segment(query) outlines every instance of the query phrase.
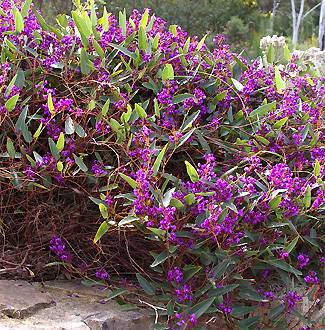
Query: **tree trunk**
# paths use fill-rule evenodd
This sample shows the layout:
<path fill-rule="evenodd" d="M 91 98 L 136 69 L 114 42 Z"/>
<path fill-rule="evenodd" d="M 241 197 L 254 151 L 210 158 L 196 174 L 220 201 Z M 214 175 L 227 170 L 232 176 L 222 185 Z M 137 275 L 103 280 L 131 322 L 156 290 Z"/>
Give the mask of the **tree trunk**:
<path fill-rule="evenodd" d="M 280 0 L 273 0 L 273 7 L 271 16 L 270 25 L 270 34 L 273 35 L 274 29 L 274 21 L 276 14 L 278 8 L 280 4 Z"/>
<path fill-rule="evenodd" d="M 299 36 L 299 32 L 300 26 L 302 22 L 304 9 L 304 0 L 301 0 L 299 14 L 297 14 L 295 6 L 295 0 L 291 0 L 292 18 L 293 24 L 292 31 L 293 29 L 292 36 L 292 42 L 294 46 L 296 46 L 298 42 Z"/>
<path fill-rule="evenodd" d="M 320 12 L 319 29 L 319 46 L 320 50 L 325 50 L 325 0 L 322 0 L 321 8 Z"/>

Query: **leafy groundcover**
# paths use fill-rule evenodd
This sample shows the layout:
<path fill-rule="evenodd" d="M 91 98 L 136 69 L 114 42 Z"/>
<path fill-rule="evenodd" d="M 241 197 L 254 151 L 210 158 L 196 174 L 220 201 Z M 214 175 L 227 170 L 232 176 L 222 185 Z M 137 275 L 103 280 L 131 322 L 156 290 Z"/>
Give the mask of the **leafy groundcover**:
<path fill-rule="evenodd" d="M 325 192 L 323 179 L 325 174 L 324 125 L 324 78 L 317 77 L 293 55 L 285 44 L 268 46 L 262 57 L 250 62 L 232 52 L 222 36 L 215 36 L 213 50 L 206 48 L 205 41 L 190 36 L 178 26 L 170 25 L 146 10 L 141 13 L 135 10 L 129 18 L 121 11 L 117 17 L 89 2 L 85 4 L 75 1 L 76 7 L 71 16 L 59 15 L 56 26 L 50 26 L 34 8 L 30 0 L 24 2 L 3 0 L 0 7 L 0 184 L 1 276 L 47 278 L 62 272 L 106 285 L 112 289 L 107 299 L 115 297 L 123 309 L 133 308 L 135 304 L 151 307 L 156 317 L 156 329 L 202 329 L 206 327 L 232 329 L 316 329 L 322 326 L 299 312 L 299 305 L 305 296 L 316 306 L 324 295 L 324 230 Z"/>

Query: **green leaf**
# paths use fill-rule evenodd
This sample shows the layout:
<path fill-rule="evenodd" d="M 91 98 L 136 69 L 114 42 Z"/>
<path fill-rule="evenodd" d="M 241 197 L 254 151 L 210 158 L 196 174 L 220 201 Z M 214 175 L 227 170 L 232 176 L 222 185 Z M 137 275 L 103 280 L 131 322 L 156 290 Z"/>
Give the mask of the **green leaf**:
<path fill-rule="evenodd" d="M 137 103 L 135 103 L 135 109 L 137 113 L 140 118 L 146 118 L 147 116 L 147 114 L 143 107 L 141 106 Z"/>
<path fill-rule="evenodd" d="M 50 115 L 54 115 L 55 114 L 53 102 L 51 93 L 48 94 L 47 104 L 49 111 L 52 114 Z"/>
<path fill-rule="evenodd" d="M 138 33 L 139 46 L 140 50 L 145 51 L 148 49 L 148 41 L 146 33 L 144 27 L 140 26 Z"/>
<path fill-rule="evenodd" d="M 231 260 L 227 259 L 220 262 L 215 268 L 214 266 L 213 273 L 213 277 L 216 281 L 217 280 L 222 277 L 227 270 L 229 266 L 233 264 L 234 262 Z"/>
<path fill-rule="evenodd" d="M 258 115 L 259 116 L 263 116 L 276 109 L 276 101 L 273 101 L 273 102 L 261 105 L 261 106 L 254 110 L 249 114 L 249 117 L 253 117 Z"/>
<path fill-rule="evenodd" d="M 75 131 L 79 137 L 83 138 L 87 136 L 86 132 L 85 131 L 81 125 L 77 124 L 75 126 Z"/>
<path fill-rule="evenodd" d="M 170 206 L 174 206 L 175 207 L 179 210 L 183 209 L 184 208 L 184 204 L 182 202 L 175 198 L 171 198 L 170 202 Z"/>
<path fill-rule="evenodd" d="M 128 293 L 128 290 L 127 290 L 123 288 L 118 288 L 114 290 L 109 293 L 106 299 L 109 300 L 110 300 L 126 293 Z"/>
<path fill-rule="evenodd" d="M 209 296 L 215 296 L 213 297 L 221 296 L 232 291 L 238 287 L 240 285 L 238 284 L 233 284 L 231 285 L 225 285 L 219 288 L 216 288 L 209 291 Z"/>
<path fill-rule="evenodd" d="M 93 243 L 97 243 L 108 230 L 109 228 L 107 221 L 104 221 L 100 226 L 97 231 L 95 237 L 93 241 L 95 242 Z"/>
<path fill-rule="evenodd" d="M 194 98 L 194 95 L 193 94 L 185 93 L 184 94 L 180 94 L 173 96 L 172 101 L 173 104 L 177 104 L 182 102 L 186 100 L 186 99 L 193 98 Z"/>
<path fill-rule="evenodd" d="M 147 25 L 149 17 L 149 12 L 148 8 L 146 8 L 144 13 L 140 21 L 139 26 L 145 28 Z"/>
<path fill-rule="evenodd" d="M 109 42 L 109 46 L 111 46 L 113 48 L 118 50 L 129 57 L 135 60 L 137 59 L 137 58 L 136 54 L 130 51 L 126 48 L 122 46 L 110 43 Z"/>
<path fill-rule="evenodd" d="M 138 186 L 137 182 L 135 180 L 128 176 L 123 173 L 119 173 L 120 176 L 134 189 L 136 189 Z"/>
<path fill-rule="evenodd" d="M 284 47 L 284 58 L 286 61 L 290 61 L 291 57 L 290 49 L 289 48 L 287 44 L 285 44 Z"/>
<path fill-rule="evenodd" d="M 311 188 L 309 184 L 306 189 L 304 199 L 303 197 L 303 202 L 305 207 L 308 208 L 311 206 Z"/>
<path fill-rule="evenodd" d="M 6 101 L 5 106 L 5 107 L 9 112 L 15 109 L 15 107 L 19 98 L 19 94 L 16 94 Z"/>
<path fill-rule="evenodd" d="M 14 145 L 12 141 L 9 137 L 7 137 L 7 141 L 6 146 L 8 154 L 11 159 L 14 159 L 15 157 L 16 152 L 15 149 Z"/>
<path fill-rule="evenodd" d="M 92 42 L 95 49 L 100 58 L 103 58 L 101 59 L 105 58 L 105 53 L 104 51 L 97 41 L 93 38 Z"/>
<path fill-rule="evenodd" d="M 207 37 L 207 33 L 200 41 L 197 45 L 196 48 L 196 50 L 200 51 L 203 46 L 205 41 Z"/>
<path fill-rule="evenodd" d="M 80 57 L 80 63 L 81 73 L 85 75 L 89 75 L 93 70 L 93 64 L 90 60 L 88 55 L 86 51 L 82 48 L 81 50 Z"/>
<path fill-rule="evenodd" d="M 65 141 L 64 133 L 62 132 L 61 131 L 57 141 L 56 146 L 59 152 L 60 152 L 64 149 Z"/>
<path fill-rule="evenodd" d="M 33 0 L 27 0 L 23 3 L 25 4 L 23 5 L 21 13 L 22 17 L 26 17 L 29 11 L 32 1 Z"/>
<path fill-rule="evenodd" d="M 197 110 L 197 111 L 193 113 L 188 117 L 186 119 L 182 125 L 180 129 L 182 131 L 186 131 L 188 128 L 192 127 L 193 122 L 197 119 L 200 114 L 201 110 Z"/>
<path fill-rule="evenodd" d="M 28 110 L 28 106 L 25 106 L 19 116 L 17 121 L 15 125 L 15 128 L 17 132 L 22 132 L 24 138 L 27 143 L 30 143 L 33 139 L 32 135 L 28 129 L 26 122 L 25 123 L 27 116 Z"/>
<path fill-rule="evenodd" d="M 244 87 L 239 81 L 233 78 L 231 78 L 232 81 L 235 87 L 238 91 L 242 91 Z"/>
<path fill-rule="evenodd" d="M 273 308 L 269 311 L 269 316 L 271 320 L 275 320 L 284 310 L 285 309 L 285 305 L 283 304 L 281 304 Z"/>
<path fill-rule="evenodd" d="M 106 8 L 105 6 L 103 12 L 102 23 L 103 31 L 106 32 L 108 31 L 109 27 L 109 22 L 108 20 L 109 16 Z"/>
<path fill-rule="evenodd" d="M 22 15 L 19 11 L 15 5 L 13 8 L 13 13 L 15 24 L 15 31 L 18 33 L 22 32 L 24 29 L 24 20 Z"/>
<path fill-rule="evenodd" d="M 140 285 L 146 294 L 147 293 L 149 295 L 153 295 L 155 294 L 155 290 L 153 286 L 152 286 L 150 282 L 149 282 L 142 276 L 138 273 L 136 273 L 136 276 L 138 281 Z"/>
<path fill-rule="evenodd" d="M 188 264 L 184 267 L 183 271 L 184 275 L 184 281 L 188 281 L 190 279 L 196 274 L 201 271 L 202 267 L 200 266 L 192 265 L 188 265 Z"/>
<path fill-rule="evenodd" d="M 280 195 L 278 195 L 274 197 L 269 203 L 270 208 L 273 210 L 277 210 L 280 203 L 282 199 L 282 196 Z"/>
<path fill-rule="evenodd" d="M 318 160 L 319 159 L 316 159 L 313 172 L 316 177 L 319 177 L 321 169 L 321 166 Z"/>
<path fill-rule="evenodd" d="M 43 128 L 43 123 L 40 123 L 35 133 L 34 132 L 34 136 L 33 136 L 35 140 L 37 140 L 41 133 Z"/>
<path fill-rule="evenodd" d="M 191 313 L 195 313 L 196 317 L 199 318 L 206 312 L 213 303 L 215 301 L 215 297 L 213 297 L 202 301 L 192 307 L 191 312 Z"/>
<path fill-rule="evenodd" d="M 199 176 L 196 170 L 193 165 L 192 165 L 187 161 L 185 161 L 185 163 L 188 175 L 189 175 L 191 181 L 194 182 L 198 182 L 199 180 Z"/>
<path fill-rule="evenodd" d="M 80 34 L 86 38 L 87 39 L 91 36 L 92 32 L 92 26 L 89 18 L 87 14 L 87 12 L 85 16 L 80 16 L 76 11 L 72 11 L 72 17 L 75 24 Z M 86 15 L 88 17 L 88 21 L 86 17 Z"/>
<path fill-rule="evenodd" d="M 221 92 L 214 97 L 212 101 L 213 104 L 215 104 L 220 101 L 224 100 L 228 92 L 226 89 L 225 91 Z"/>
<path fill-rule="evenodd" d="M 275 58 L 275 52 L 274 47 L 271 43 L 271 45 L 269 45 L 267 53 L 267 61 L 270 65 L 271 64 L 274 62 Z"/>
<path fill-rule="evenodd" d="M 285 117 L 277 121 L 276 122 L 274 125 L 275 130 L 276 129 L 280 129 L 288 120 L 288 117 Z"/>
<path fill-rule="evenodd" d="M 284 90 L 286 87 L 285 82 L 282 78 L 279 70 L 277 66 L 274 67 L 275 77 L 275 83 L 277 91 L 282 94 Z"/>
<path fill-rule="evenodd" d="M 102 116 L 106 116 L 109 109 L 110 103 L 110 99 L 107 99 L 107 100 L 103 106 L 102 110 L 101 111 Z"/>
<path fill-rule="evenodd" d="M 159 31 L 155 36 L 155 37 L 152 42 L 152 48 L 155 52 L 157 50 L 159 46 L 160 35 Z"/>
<path fill-rule="evenodd" d="M 236 317 L 244 316 L 245 315 L 250 313 L 251 312 L 256 310 L 256 307 L 254 306 L 234 306 L 231 314 Z"/>
<path fill-rule="evenodd" d="M 162 79 L 163 81 L 172 80 L 174 79 L 174 72 L 172 64 L 168 64 L 170 63 L 166 64 L 162 72 Z"/>
<path fill-rule="evenodd" d="M 69 135 L 72 135 L 75 131 L 75 126 L 73 121 L 71 117 L 69 116 L 68 115 L 65 121 L 65 133 Z"/>
<path fill-rule="evenodd" d="M 98 206 L 101 214 L 104 219 L 108 219 L 108 211 L 106 205 L 102 203 L 101 202 Z"/>
<path fill-rule="evenodd" d="M 267 146 L 271 143 L 266 139 L 266 138 L 262 136 L 256 135 L 256 139 L 263 144 Z"/>
<path fill-rule="evenodd" d="M 155 174 L 155 177 L 158 173 L 160 166 L 161 163 L 167 149 L 168 145 L 169 144 L 166 144 L 159 153 L 154 163 L 152 168 L 154 176 Z"/>
<path fill-rule="evenodd" d="M 154 261 L 154 262 L 149 266 L 153 268 L 164 262 L 164 261 L 168 259 L 169 255 L 167 251 L 164 251 L 162 252 L 156 257 Z"/>
<path fill-rule="evenodd" d="M 62 162 L 60 161 L 58 161 L 56 167 L 59 172 L 62 172 L 64 167 Z"/>
<path fill-rule="evenodd" d="M 124 8 L 123 12 L 119 12 L 119 26 L 120 26 L 122 31 L 122 35 L 125 36 L 126 34 L 127 27 L 126 26 L 126 12 Z"/>
<path fill-rule="evenodd" d="M 240 329 L 241 330 L 245 330 L 252 326 L 257 324 L 259 322 L 260 318 L 259 316 L 253 316 L 255 317 L 250 317 L 239 321 Z"/>
<path fill-rule="evenodd" d="M 301 272 L 282 260 L 268 260 L 270 261 L 265 261 L 269 264 L 275 267 L 276 268 L 278 268 L 290 273 L 292 273 L 296 275 L 302 275 L 302 273 Z"/>
<path fill-rule="evenodd" d="M 134 222 L 139 220 L 139 218 L 135 216 L 131 215 L 129 215 L 125 217 L 118 223 L 118 226 L 123 226 Z"/>
<path fill-rule="evenodd" d="M 194 128 L 192 129 L 181 137 L 181 138 L 178 142 L 177 146 L 178 148 L 182 146 L 192 135 L 196 129 L 197 128 Z"/>
<path fill-rule="evenodd" d="M 170 25 L 169 27 L 169 31 L 175 36 L 177 36 L 177 26 L 175 25 Z"/>
<path fill-rule="evenodd" d="M 86 172 L 88 171 L 88 167 L 85 164 L 82 159 L 74 154 L 73 155 L 74 159 L 76 163 L 80 169 L 81 171 Z"/>
<path fill-rule="evenodd" d="M 299 240 L 299 236 L 295 237 L 285 248 L 285 250 L 289 253 L 294 249 Z"/>
<path fill-rule="evenodd" d="M 17 77 L 17 73 L 12 79 L 8 85 L 6 89 L 5 96 L 8 97 L 9 97 L 10 94 L 12 89 L 15 84 Z"/>
<path fill-rule="evenodd" d="M 55 143 L 52 138 L 48 138 L 48 141 L 51 153 L 55 159 L 56 160 L 58 160 L 60 158 L 60 154 L 58 149 L 57 148 Z"/>
<path fill-rule="evenodd" d="M 195 200 L 195 195 L 192 193 L 187 194 L 184 198 L 184 202 L 185 201 L 187 205 L 191 205 L 194 204 Z"/>

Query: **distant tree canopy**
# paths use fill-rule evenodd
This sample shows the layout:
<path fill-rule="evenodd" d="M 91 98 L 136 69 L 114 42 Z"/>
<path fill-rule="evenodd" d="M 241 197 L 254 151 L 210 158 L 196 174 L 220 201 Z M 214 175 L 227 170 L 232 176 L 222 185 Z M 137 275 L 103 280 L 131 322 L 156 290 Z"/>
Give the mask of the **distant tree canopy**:
<path fill-rule="evenodd" d="M 97 0 L 98 7 L 105 4 L 111 12 L 115 13 L 125 8 L 128 14 L 135 8 L 140 10 L 146 7 L 150 8 L 159 16 L 165 19 L 168 23 L 180 25 L 191 34 L 202 36 L 208 33 L 211 35 L 222 33 L 226 34 L 236 49 L 249 49 L 256 48 L 261 37 L 268 34 L 276 34 L 291 37 L 292 25 L 291 1 L 287 0 L 173 0 L 160 1 L 156 0 Z M 49 20 L 53 19 L 58 12 L 69 12 L 73 7 L 73 0 L 37 0 L 35 2 L 38 7 Z M 320 8 L 318 8 L 304 19 L 300 29 L 299 41 L 303 42 L 308 39 L 313 38 L 317 40 Z M 305 12 L 307 12 L 321 1 L 319 0 L 305 0 Z M 299 11 L 300 0 L 296 0 L 297 7 Z"/>

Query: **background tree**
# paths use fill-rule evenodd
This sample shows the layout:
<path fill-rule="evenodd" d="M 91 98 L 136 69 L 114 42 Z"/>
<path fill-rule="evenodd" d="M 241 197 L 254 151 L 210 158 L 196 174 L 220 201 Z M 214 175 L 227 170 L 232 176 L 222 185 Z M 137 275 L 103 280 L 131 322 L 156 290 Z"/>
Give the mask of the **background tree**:
<path fill-rule="evenodd" d="M 319 47 L 321 50 L 325 50 L 325 0 L 322 0 L 321 8 L 320 12 L 319 29 Z"/>

